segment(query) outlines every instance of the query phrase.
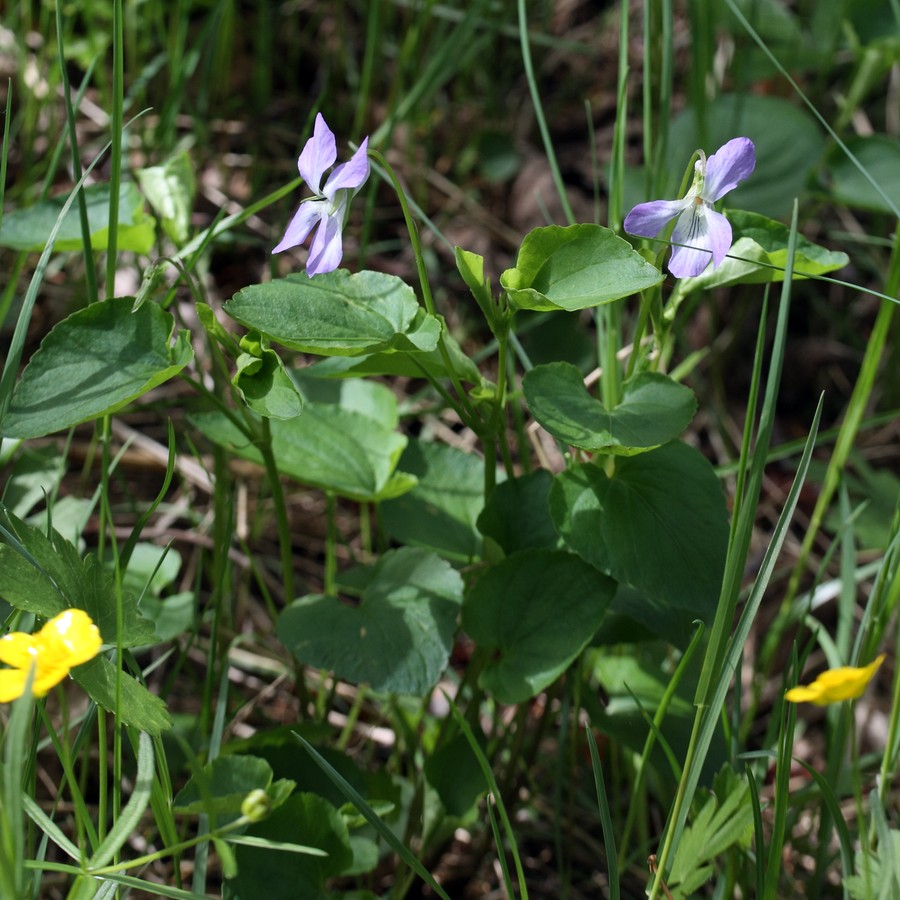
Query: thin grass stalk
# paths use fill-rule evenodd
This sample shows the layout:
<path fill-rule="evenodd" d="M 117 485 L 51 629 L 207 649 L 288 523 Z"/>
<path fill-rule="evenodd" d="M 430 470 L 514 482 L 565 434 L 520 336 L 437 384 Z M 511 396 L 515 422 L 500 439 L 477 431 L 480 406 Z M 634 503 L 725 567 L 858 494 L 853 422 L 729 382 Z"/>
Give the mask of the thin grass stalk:
<path fill-rule="evenodd" d="M 660 729 L 679 685 L 705 635 L 705 628 L 701 625 L 696 631 L 688 647 L 682 656 L 661 698 L 653 717 L 652 726 L 649 730 L 637 764 L 636 774 L 632 787 L 631 796 L 619 846 L 618 864 L 623 867 L 626 863 L 630 838 L 636 816 L 641 807 L 637 800 L 643 786 L 651 752 L 656 740 L 656 734 Z"/>
<path fill-rule="evenodd" d="M 567 224 L 575 224 L 577 220 L 572 209 L 560 171 L 548 126 L 544 114 L 533 67 L 529 41 L 525 0 L 517 0 L 519 36 L 522 54 L 523 65 L 535 115 L 547 159 Z"/>
<path fill-rule="evenodd" d="M 109 212 L 108 226 L 106 270 L 106 295 L 108 299 L 115 295 L 115 276 L 117 265 L 117 246 L 119 215 L 119 197 L 122 178 L 122 145 L 124 137 L 123 118 L 124 76 L 124 41 L 122 0 L 114 0 L 113 11 L 113 88 L 111 122 L 111 140 Z"/>
<path fill-rule="evenodd" d="M 796 248 L 798 207 L 795 200 L 787 256 L 787 263 L 765 395 L 747 495 L 736 537 L 730 542 L 721 594 L 695 698 L 696 712 L 682 775 L 667 825 L 650 894 L 650 900 L 658 898 L 668 866 L 681 834 L 726 693 L 742 646 L 736 647 L 737 634 L 732 627 L 755 515 L 756 503 L 761 487 L 766 454 L 774 425 L 775 405 L 783 362 L 791 294 L 793 261 Z M 780 548 L 787 530 L 787 517 L 792 513 L 806 469 L 821 411 L 821 399 L 811 436 L 789 497 L 770 544 L 754 589 L 759 598 L 774 566 L 773 556 Z M 750 610 L 755 614 L 753 592 L 741 618 L 742 623 Z M 741 467 L 749 465 L 749 461 L 743 457 Z M 747 620 L 744 637 L 751 626 Z"/>
<path fill-rule="evenodd" d="M 75 119 L 75 111 L 72 103 L 67 64 L 64 55 L 62 35 L 62 11 L 61 4 L 57 3 L 55 7 L 56 21 L 58 63 L 61 74 L 67 126 L 72 157 L 73 178 L 77 179 L 81 176 L 82 170 Z M 89 304 L 96 302 L 99 296 L 86 199 L 83 191 L 79 191 L 77 197 L 79 215 L 82 237 L 82 246 L 84 254 L 85 277 Z M 0 205 L 2 205 L 2 196 L 0 196 Z"/>
<path fill-rule="evenodd" d="M 893 303 L 882 303 L 879 308 L 857 379 L 847 409 L 802 545 L 792 572 L 781 608 L 783 613 L 796 596 L 811 550 L 855 443 L 866 408 L 872 394 L 887 341 L 896 307 Z M 891 255 L 885 292 L 889 295 L 900 297 L 900 221 L 898 223 Z M 768 659 L 769 653 L 762 658 Z"/>
<path fill-rule="evenodd" d="M 787 816 L 790 803 L 789 784 L 792 759 L 791 755 L 796 717 L 796 705 L 786 702 L 782 697 L 776 709 L 780 724 L 776 765 L 776 776 L 774 798 L 774 813 L 768 848 L 768 860 L 766 870 L 765 887 L 762 900 L 777 900 L 779 893 L 780 874 L 783 867 L 783 852 L 786 830 Z M 796 673 L 798 668 L 796 649 L 793 650 L 792 671 Z"/>

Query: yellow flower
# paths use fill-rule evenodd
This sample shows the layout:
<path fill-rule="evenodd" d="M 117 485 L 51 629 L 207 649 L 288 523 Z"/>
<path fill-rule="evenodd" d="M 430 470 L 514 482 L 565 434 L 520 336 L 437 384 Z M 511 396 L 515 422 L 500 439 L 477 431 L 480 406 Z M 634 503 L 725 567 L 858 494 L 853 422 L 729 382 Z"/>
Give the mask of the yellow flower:
<path fill-rule="evenodd" d="M 841 667 L 824 671 L 810 685 L 794 687 L 786 692 L 785 699 L 793 703 L 808 702 L 822 706 L 860 697 L 882 663 L 886 655 L 882 654 L 866 667 Z"/>
<path fill-rule="evenodd" d="M 73 608 L 64 611 L 48 621 L 36 634 L 16 632 L 0 637 L 0 661 L 11 668 L 0 670 L 0 702 L 9 702 L 22 695 L 31 667 L 35 669 L 32 691 L 35 696 L 43 696 L 69 673 L 70 669 L 91 659 L 99 652 L 102 642 L 101 633 L 85 611 Z"/>

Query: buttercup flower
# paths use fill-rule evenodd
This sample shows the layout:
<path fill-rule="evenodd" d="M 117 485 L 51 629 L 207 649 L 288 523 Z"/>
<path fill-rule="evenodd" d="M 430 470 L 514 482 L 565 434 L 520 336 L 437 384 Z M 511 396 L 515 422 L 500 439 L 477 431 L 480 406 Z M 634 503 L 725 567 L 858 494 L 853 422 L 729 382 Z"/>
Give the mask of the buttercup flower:
<path fill-rule="evenodd" d="M 738 137 L 729 141 L 707 160 L 702 151 L 695 167 L 693 183 L 684 199 L 650 201 L 634 207 L 623 222 L 625 231 L 636 236 L 653 237 L 660 233 L 668 222 L 678 217 L 672 236 L 673 247 L 668 266 L 669 271 L 679 278 L 699 275 L 707 266 L 711 257 L 714 269 L 722 262 L 732 244 L 732 228 L 724 215 L 715 211 L 712 205 L 751 174 L 755 166 L 755 148 L 750 138 Z"/>
<path fill-rule="evenodd" d="M 349 202 L 367 180 L 370 169 L 367 154 L 367 137 L 349 161 L 334 168 L 322 187 L 321 184 L 325 171 L 333 165 L 337 157 L 335 137 L 320 113 L 316 115 L 313 135 L 306 144 L 298 160 L 298 168 L 302 177 L 314 193 L 314 197 L 304 200 L 289 225 L 282 240 L 271 252 L 276 253 L 301 244 L 315 227 L 316 232 L 313 238 L 306 269 L 309 276 L 334 271 L 342 260 L 342 232 L 346 219 Z"/>
<path fill-rule="evenodd" d="M 69 673 L 70 669 L 92 659 L 100 650 L 102 643 L 101 633 L 85 611 L 73 608 L 64 611 L 48 621 L 36 634 L 13 632 L 0 638 L 0 661 L 11 668 L 0 669 L 0 702 L 9 702 L 22 695 L 32 665 L 35 671 L 32 689 L 34 696 L 44 696 Z"/>
<path fill-rule="evenodd" d="M 794 687 L 786 692 L 785 699 L 793 703 L 807 702 L 822 706 L 860 697 L 882 663 L 886 655 L 882 654 L 866 667 L 841 667 L 824 671 L 810 685 Z"/>

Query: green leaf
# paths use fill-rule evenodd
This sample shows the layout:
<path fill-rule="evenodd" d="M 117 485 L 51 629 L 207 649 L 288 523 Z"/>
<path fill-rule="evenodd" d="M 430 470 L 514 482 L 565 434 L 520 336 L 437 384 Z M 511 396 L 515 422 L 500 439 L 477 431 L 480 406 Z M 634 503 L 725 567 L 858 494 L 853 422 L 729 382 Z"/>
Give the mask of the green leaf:
<path fill-rule="evenodd" d="M 900 140 L 886 135 L 877 134 L 868 136 L 851 138 L 846 141 L 847 146 L 896 206 L 900 209 Z M 828 167 L 832 194 L 837 201 L 852 207 L 874 210 L 879 212 L 892 213 L 892 208 L 865 177 L 843 151 L 834 147 Z"/>
<path fill-rule="evenodd" d="M 753 283 L 782 282 L 787 261 L 787 250 L 790 230 L 781 223 L 757 214 L 740 210 L 730 210 L 727 216 L 733 227 L 734 242 L 725 260 L 715 269 L 709 268 L 699 276 L 678 280 L 669 305 L 670 310 L 684 296 L 698 290 L 704 290 L 736 283 Z M 794 262 L 794 278 L 800 280 L 809 276 L 821 275 L 842 268 L 850 262 L 848 257 L 844 252 L 831 251 L 797 235 Z"/>
<path fill-rule="evenodd" d="M 660 373 L 641 372 L 624 383 L 622 401 L 609 412 L 600 400 L 592 396 L 585 388 L 580 370 L 568 363 L 560 362 L 536 367 L 526 374 L 523 383 L 524 393 L 534 417 L 552 435 L 566 444 L 588 451 L 632 455 L 657 447 L 677 437 L 691 421 L 697 406 L 696 400 L 691 390 Z"/>
<path fill-rule="evenodd" d="M 343 268 L 311 278 L 302 272 L 264 284 L 252 285 L 239 292 L 224 305 L 224 311 L 247 328 L 258 331 L 273 341 L 294 350 L 328 356 L 357 356 L 392 349 L 434 350 L 441 327 L 432 317 L 422 316 L 413 290 L 399 278 L 382 273 L 367 271 L 351 274 Z"/>
<path fill-rule="evenodd" d="M 242 339 L 240 345 L 244 352 L 237 357 L 237 370 L 232 381 L 251 410 L 263 416 L 280 419 L 291 419 L 301 414 L 303 407 L 303 401 L 280 356 L 261 339 L 257 332 Z"/>
<path fill-rule="evenodd" d="M 319 377 L 336 377 L 386 375 L 402 376 L 421 379 L 428 376 L 439 381 L 451 377 L 440 349 L 412 353 L 413 348 L 401 348 L 398 341 L 397 349 L 357 357 L 335 356 L 322 360 L 311 367 Z M 452 369 L 462 381 L 477 385 L 487 383 L 470 357 L 466 354 L 448 331 L 442 317 L 430 317 L 421 308 L 417 314 L 417 320 L 421 317 L 423 330 L 430 325 L 430 321 L 437 322 L 443 330 L 443 343 L 451 362 Z M 414 338 L 418 332 L 413 332 L 409 337 Z"/>
<path fill-rule="evenodd" d="M 121 673 L 121 703 L 117 703 L 116 678 L 116 666 L 105 657 L 99 656 L 86 663 L 73 669 L 71 673 L 72 677 L 97 705 L 109 712 L 117 712 L 120 723 L 156 736 L 172 728 L 173 723 L 164 701 L 153 694 L 126 672 Z"/>
<path fill-rule="evenodd" d="M 19 551 L 8 542 L 0 546 L 0 595 L 11 605 L 48 620 L 68 608 L 84 609 L 97 626 L 106 644 L 117 644 L 117 612 L 119 598 L 112 578 L 93 554 L 83 560 L 75 547 L 55 531 L 48 538 L 41 529 L 26 524 L 5 512 L 0 517 L 0 524 L 19 545 Z M 127 648 L 155 643 L 153 623 L 141 617 L 133 596 L 125 591 L 121 598 L 122 621 L 121 646 Z"/>
<path fill-rule="evenodd" d="M 753 816 L 748 783 L 732 773 L 730 778 L 721 776 L 717 781 L 718 791 L 710 794 L 691 824 L 683 830 L 668 878 L 668 884 L 674 900 L 683 900 L 692 896 L 713 875 L 713 861 L 731 846 L 747 842 L 753 826 Z"/>
<path fill-rule="evenodd" d="M 638 589 L 630 615 L 665 637 L 674 615 L 686 631 L 694 619 L 711 622 L 719 596 L 727 543 L 728 527 L 723 492 L 710 464 L 697 450 L 675 441 L 639 456 L 618 458 L 612 477 L 593 464 L 576 465 L 557 476 L 549 494 L 550 516 L 567 545 L 588 562 L 617 580 Z M 660 609 L 667 615 L 659 621 Z"/>
<path fill-rule="evenodd" d="M 900 830 L 892 829 L 888 832 L 889 839 L 871 851 L 867 848 L 858 849 L 855 854 L 854 866 L 855 874 L 844 877 L 844 884 L 850 896 L 857 900 L 873 900 L 872 888 L 877 889 L 877 899 L 900 896 L 900 866 L 897 862 L 900 858 Z"/>
<path fill-rule="evenodd" d="M 4 215 L 0 229 L 0 246 L 23 251 L 42 251 L 68 196 L 62 195 L 21 210 L 15 210 Z M 146 254 L 152 250 L 155 236 L 154 222 L 144 209 L 144 199 L 132 182 L 121 182 L 119 197 L 119 219 L 117 235 L 118 250 Z M 92 247 L 96 250 L 107 249 L 110 196 L 110 186 L 106 184 L 89 185 L 84 189 Z M 57 251 L 77 251 L 83 248 L 80 218 L 77 204 L 73 204 L 63 220 L 53 248 Z"/>
<path fill-rule="evenodd" d="M 477 457 L 447 445 L 411 440 L 398 463 L 399 469 L 416 477 L 418 483 L 411 491 L 396 499 L 383 503 L 381 507 L 382 521 L 386 530 L 399 542 L 432 549 L 448 558 L 464 562 L 478 558 L 481 551 L 481 538 L 475 524 L 483 506 L 484 462 Z"/>
<path fill-rule="evenodd" d="M 477 519 L 477 526 L 481 533 L 497 542 L 507 556 L 521 550 L 543 548 L 554 549 L 561 543 L 549 513 L 547 503 L 552 477 L 547 470 L 536 470 L 535 472 L 505 481 L 495 487 L 488 502 Z"/>
<path fill-rule="evenodd" d="M 196 185 L 193 165 L 187 153 L 182 152 L 165 161 L 162 165 L 135 170 L 142 191 L 161 220 L 164 230 L 176 245 L 181 246 L 187 241 L 190 233 L 190 222 Z"/>
<path fill-rule="evenodd" d="M 596 306 L 633 294 L 660 283 L 664 276 L 611 230 L 594 224 L 580 224 L 566 227 L 550 226 L 535 229 L 526 236 L 519 250 L 515 268 L 507 269 L 499 279 L 512 304 L 518 308 L 545 311 L 560 309 L 572 311 Z"/>
<path fill-rule="evenodd" d="M 217 826 L 222 826 L 227 820 L 237 818 L 241 812 L 241 806 L 248 793 L 253 790 L 268 790 L 273 780 L 272 768 L 264 759 L 247 755 L 230 755 L 216 758 L 193 775 L 173 799 L 173 810 L 178 813 L 193 815 L 207 813 L 217 816 Z"/>
<path fill-rule="evenodd" d="M 384 404 L 387 388 L 374 384 L 369 387 L 339 388 L 334 402 L 307 402 L 303 415 L 289 420 L 271 419 L 272 444 L 279 471 L 304 483 L 364 502 L 372 502 L 408 489 L 414 482 L 407 477 L 394 479 L 397 462 L 407 442 L 407 438 L 394 430 L 397 415 L 395 399 L 390 395 L 391 403 Z M 197 414 L 190 419 L 211 441 L 229 449 L 239 457 L 262 464 L 263 458 L 256 446 L 223 412 Z M 379 397 L 363 412 L 341 399 L 346 396 Z M 300 383 L 308 387 L 313 383 L 300 378 Z"/>
<path fill-rule="evenodd" d="M 487 661 L 479 679 L 480 686 L 490 691 L 499 702 L 509 704 L 524 702 L 551 684 L 571 663 L 585 647 L 600 624 L 615 591 L 616 583 L 572 554 L 562 551 L 538 549 L 514 554 L 488 570 L 465 597 L 462 627 L 475 641 Z"/>
<path fill-rule="evenodd" d="M 348 831 L 337 809 L 316 794 L 300 793 L 292 796 L 265 820 L 252 826 L 248 832 L 251 836 L 272 841 L 272 847 L 236 845 L 237 875 L 224 883 L 224 897 L 228 900 L 320 900 L 327 896 L 325 879 L 341 874 L 352 862 Z M 324 851 L 324 856 L 316 856 L 279 850 L 277 844 L 295 837 L 305 846 Z"/>
<path fill-rule="evenodd" d="M 189 333 L 184 331 L 175 332 L 175 319 L 155 304 L 147 302 L 133 312 L 131 298 L 118 298 L 92 304 L 60 321 L 47 335 L 25 368 L 14 393 L 10 411 L 0 424 L 5 437 L 41 437 L 117 411 L 182 370 L 193 358 Z"/>
<path fill-rule="evenodd" d="M 451 816 L 464 817 L 488 788 L 477 758 L 471 749 L 465 736 L 458 734 L 443 744 L 425 761 L 424 772 L 429 784 L 435 789 L 445 809 Z M 480 729 L 475 735 L 483 749 L 486 749 L 486 740 Z"/>
<path fill-rule="evenodd" d="M 281 615 L 277 628 L 278 637 L 302 663 L 333 671 L 337 677 L 354 683 L 367 682 L 377 691 L 424 696 L 434 685 L 446 666 L 452 646 L 463 588 L 461 577 L 449 564 L 431 553 L 416 548 L 403 548 L 386 553 L 377 565 L 358 606 L 351 606 L 329 596 L 309 595 L 291 604 Z"/>

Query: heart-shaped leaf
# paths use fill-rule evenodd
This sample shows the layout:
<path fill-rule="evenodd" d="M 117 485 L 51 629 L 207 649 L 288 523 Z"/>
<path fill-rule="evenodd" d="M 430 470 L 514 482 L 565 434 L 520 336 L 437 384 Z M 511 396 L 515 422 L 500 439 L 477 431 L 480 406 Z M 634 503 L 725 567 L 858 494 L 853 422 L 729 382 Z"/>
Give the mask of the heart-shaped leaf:
<path fill-rule="evenodd" d="M 343 269 L 311 277 L 304 273 L 296 273 L 268 283 L 252 285 L 239 292 L 224 305 L 224 311 L 247 328 L 261 333 L 273 341 L 294 350 L 328 356 L 358 356 L 391 349 L 423 351 L 435 349 L 441 326 L 428 315 L 422 315 L 413 290 L 399 278 L 387 274 L 369 271 L 352 274 Z"/>
<path fill-rule="evenodd" d="M 559 362 L 535 367 L 526 374 L 523 383 L 524 393 L 534 417 L 552 435 L 567 444 L 591 452 L 604 452 L 625 455 L 634 455 L 664 444 L 678 436 L 691 421 L 697 405 L 694 395 L 688 388 L 659 373 L 640 373 L 622 384 L 622 401 L 611 412 L 585 388 L 580 370 L 567 363 Z"/>
<path fill-rule="evenodd" d="M 566 227 L 550 226 L 535 229 L 526 236 L 520 248 L 515 267 L 502 272 L 500 280 L 512 304 L 518 308 L 545 311 L 563 309 L 572 311 L 596 306 L 636 293 L 661 282 L 664 276 L 610 229 L 591 224 L 579 224 Z"/>
<path fill-rule="evenodd" d="M 719 595 L 727 544 L 728 528 L 723 492 L 710 464 L 697 450 L 675 441 L 641 455 L 617 459 L 612 477 L 593 464 L 576 465 L 556 477 L 549 496 L 550 513 L 565 543 L 595 567 L 671 609 L 681 611 L 689 628 L 692 619 L 712 620 Z M 632 610 L 631 615 L 652 625 L 653 605 Z"/>
<path fill-rule="evenodd" d="M 415 479 L 393 471 L 408 439 L 394 430 L 397 422 L 396 399 L 387 387 L 375 383 L 355 382 L 335 382 L 329 392 L 329 382 L 298 377 L 294 381 L 318 400 L 309 399 L 301 416 L 286 420 L 272 419 L 270 423 L 273 448 L 280 472 L 302 482 L 357 500 L 371 502 L 398 495 L 413 486 Z M 212 441 L 229 449 L 240 457 L 262 464 L 262 456 L 254 442 L 224 413 L 212 412 L 193 415 L 190 420 Z"/>
<path fill-rule="evenodd" d="M 40 437 L 119 410 L 154 387 L 173 377 L 194 357 L 188 331 L 179 331 L 172 342 L 175 326 L 174 318 L 154 303 L 145 303 L 134 310 L 132 298 L 117 298 L 92 304 L 60 321 L 47 335 L 25 368 L 14 393 L 10 410 L 2 422 L 3 436 L 25 438 Z"/>
<path fill-rule="evenodd" d="M 497 542 L 507 556 L 517 551 L 538 548 L 553 549 L 561 544 L 549 513 L 547 499 L 553 478 L 547 470 L 540 469 L 531 473 L 508 480 L 497 485 L 492 492 L 489 500 L 477 520 L 477 526 L 481 533 Z"/>
<path fill-rule="evenodd" d="M 284 610 L 278 622 L 277 635 L 298 659 L 305 664 L 333 671 L 337 677 L 354 683 L 367 682 L 377 691 L 423 696 L 433 687 L 448 662 L 463 592 L 462 578 L 449 564 L 433 554 L 417 548 L 403 548 L 386 553 L 377 565 L 357 607 L 350 606 L 331 596 L 309 595 L 296 601 Z"/>
<path fill-rule="evenodd" d="M 450 446 L 413 439 L 402 455 L 397 468 L 416 477 L 418 483 L 412 490 L 400 497 L 382 504 L 381 510 L 384 527 L 398 541 L 431 549 L 451 559 L 465 562 L 478 558 L 481 551 L 481 538 L 475 524 L 483 505 L 484 461 L 474 455 Z"/>
<path fill-rule="evenodd" d="M 571 553 L 561 551 L 538 549 L 513 554 L 488 570 L 466 597 L 463 612 L 463 628 L 476 642 L 487 660 L 478 682 L 501 703 L 516 704 L 531 698 L 550 684 L 568 667 L 590 640 L 601 622 L 615 591 L 616 583 Z"/>

